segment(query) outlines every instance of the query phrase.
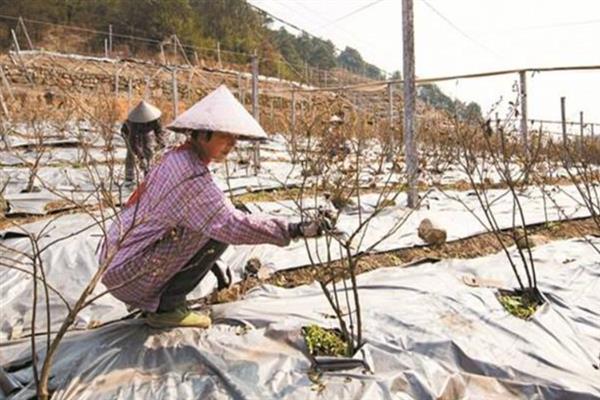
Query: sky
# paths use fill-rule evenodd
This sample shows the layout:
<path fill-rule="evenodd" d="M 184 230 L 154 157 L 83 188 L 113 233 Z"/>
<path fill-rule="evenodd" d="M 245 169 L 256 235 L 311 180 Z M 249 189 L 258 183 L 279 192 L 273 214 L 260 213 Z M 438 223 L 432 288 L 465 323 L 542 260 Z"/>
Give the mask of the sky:
<path fill-rule="evenodd" d="M 600 0 L 413 0 L 415 48 L 415 68 L 417 77 L 422 78 L 459 75 L 509 69 L 588 65 L 600 65 Z M 252 4 L 323 39 L 331 40 L 340 50 L 348 46 L 358 49 L 365 60 L 389 72 L 402 69 L 402 0 L 247 0 Z M 585 121 L 600 123 L 600 71 L 527 73 L 527 84 L 529 119 L 561 120 L 560 96 L 566 97 L 567 120 L 578 121 L 583 111 Z M 499 77 L 456 80 L 438 84 L 446 94 L 466 102 L 474 101 L 480 104 L 484 113 L 505 115 L 508 101 L 515 99 L 514 84 L 518 79 L 518 74 Z"/>

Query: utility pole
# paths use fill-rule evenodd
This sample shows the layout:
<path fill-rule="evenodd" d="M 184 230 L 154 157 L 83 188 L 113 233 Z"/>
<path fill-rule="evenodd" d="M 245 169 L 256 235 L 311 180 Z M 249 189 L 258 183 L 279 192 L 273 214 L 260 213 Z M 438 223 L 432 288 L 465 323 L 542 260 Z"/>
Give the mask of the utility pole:
<path fill-rule="evenodd" d="M 522 137 L 523 145 L 528 159 L 530 154 L 528 135 L 528 125 L 527 96 L 526 75 L 526 71 L 522 70 L 524 71 L 519 71 L 520 85 L 520 97 L 521 113 L 520 128 Z"/>
<path fill-rule="evenodd" d="M 407 204 L 409 208 L 416 208 L 418 199 L 417 186 L 418 161 L 415 137 L 415 97 L 416 93 L 415 82 L 414 42 L 413 5 L 413 0 L 402 0 L 403 43 L 403 67 L 404 83 L 403 87 L 404 99 L 404 117 L 403 121 L 404 135 L 405 157 L 408 188 L 407 189 Z"/>
<path fill-rule="evenodd" d="M 252 56 L 252 112 L 254 117 L 257 122 L 259 122 L 259 100 L 258 83 L 259 65 L 258 58 L 257 54 L 255 50 Z M 260 145 L 258 141 L 254 145 L 254 170 L 256 176 L 260 167 Z"/>

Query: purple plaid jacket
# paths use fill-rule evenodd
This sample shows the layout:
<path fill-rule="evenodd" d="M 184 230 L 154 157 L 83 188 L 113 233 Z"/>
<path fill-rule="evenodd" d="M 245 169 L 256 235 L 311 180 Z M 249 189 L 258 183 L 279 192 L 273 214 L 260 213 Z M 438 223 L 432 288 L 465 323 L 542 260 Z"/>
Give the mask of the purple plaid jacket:
<path fill-rule="evenodd" d="M 101 281 L 115 297 L 132 306 L 148 311 L 156 311 L 163 289 L 168 280 L 185 267 L 194 254 L 207 243 L 210 238 L 230 244 L 260 244 L 267 243 L 282 246 L 289 244 L 290 239 L 287 221 L 276 218 L 246 214 L 236 209 L 215 184 L 207 167 L 190 148 L 184 147 L 167 152 L 160 164 L 153 168 L 138 192 L 137 199 L 127 205 L 110 227 L 100 255 L 100 263 L 110 263 Z"/>

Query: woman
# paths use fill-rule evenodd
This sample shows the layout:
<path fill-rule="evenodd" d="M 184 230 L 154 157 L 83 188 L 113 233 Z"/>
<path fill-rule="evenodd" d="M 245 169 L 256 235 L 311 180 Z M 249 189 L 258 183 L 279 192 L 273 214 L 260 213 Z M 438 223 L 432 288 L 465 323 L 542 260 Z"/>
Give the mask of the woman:
<path fill-rule="evenodd" d="M 168 128 L 190 134 L 185 144 L 165 154 L 160 164 L 153 168 L 110 228 L 101 253 L 101 263 L 109 263 L 102 280 L 113 295 L 130 306 L 145 310 L 148 324 L 155 327 L 189 326 L 207 328 L 211 322 L 208 316 L 190 311 L 186 306 L 186 296 L 204 277 L 229 244 L 270 244 L 285 246 L 294 238 L 319 236 L 322 230 L 320 221 L 290 223 L 279 218 L 246 214 L 236 209 L 216 185 L 207 166 L 211 162 L 223 161 L 239 139 L 258 140 L 266 138 L 265 132 L 225 86 L 221 86 L 177 118 Z"/>

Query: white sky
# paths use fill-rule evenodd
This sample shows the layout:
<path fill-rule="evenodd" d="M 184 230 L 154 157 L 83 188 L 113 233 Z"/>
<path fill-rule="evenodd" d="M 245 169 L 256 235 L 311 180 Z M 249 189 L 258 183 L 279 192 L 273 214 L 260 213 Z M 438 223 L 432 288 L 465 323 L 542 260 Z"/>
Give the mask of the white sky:
<path fill-rule="evenodd" d="M 416 75 L 422 78 L 519 68 L 587 65 L 600 65 L 600 0 L 414 0 Z M 402 69 L 402 0 L 248 0 L 253 4 L 324 39 L 330 39 L 340 50 L 349 45 L 359 50 L 365 60 L 389 72 Z M 583 111 L 585 120 L 600 123 L 600 70 L 588 72 L 550 72 L 528 75 L 529 118 L 559 120 L 560 116 L 560 96 L 566 96 L 567 119 L 579 121 L 579 112 Z M 438 84 L 446 93 L 461 100 L 479 102 L 485 114 L 501 97 L 506 100 L 514 98 L 512 86 L 518 75 L 457 81 Z M 352 12 L 370 4 L 363 10 L 347 17 Z"/>

